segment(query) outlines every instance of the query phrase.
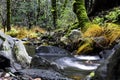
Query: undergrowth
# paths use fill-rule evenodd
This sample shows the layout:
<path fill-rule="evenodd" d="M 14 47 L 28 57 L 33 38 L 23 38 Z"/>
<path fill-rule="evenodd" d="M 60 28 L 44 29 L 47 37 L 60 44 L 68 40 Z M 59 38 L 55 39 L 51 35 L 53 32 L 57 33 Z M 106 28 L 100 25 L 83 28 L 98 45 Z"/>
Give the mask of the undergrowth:
<path fill-rule="evenodd" d="M 19 27 L 15 26 L 13 27 L 12 27 L 10 31 L 9 31 L 5 33 L 11 36 L 14 37 L 21 39 L 26 38 L 36 38 L 41 34 L 45 33 L 45 30 L 36 26 L 30 29 L 28 29 L 25 27 Z"/>
<path fill-rule="evenodd" d="M 94 46 L 93 48 L 94 42 L 94 38 L 103 36 L 105 39 L 104 38 L 104 43 L 108 44 L 106 45 L 108 46 L 112 45 L 115 41 L 120 39 L 120 25 L 119 25 L 112 23 L 106 23 L 104 26 L 92 25 L 83 33 L 83 39 L 86 39 L 87 38 L 87 40 L 85 40 L 83 44 L 79 46 L 78 51 L 77 49 L 77 54 L 88 52 L 89 50 L 93 50 Z M 101 45 L 101 43 L 97 43 L 100 45 Z M 105 47 L 103 44 L 102 47 Z M 100 40 L 100 39 L 101 38 L 97 39 Z M 102 38 L 101 41 L 103 40 Z"/>

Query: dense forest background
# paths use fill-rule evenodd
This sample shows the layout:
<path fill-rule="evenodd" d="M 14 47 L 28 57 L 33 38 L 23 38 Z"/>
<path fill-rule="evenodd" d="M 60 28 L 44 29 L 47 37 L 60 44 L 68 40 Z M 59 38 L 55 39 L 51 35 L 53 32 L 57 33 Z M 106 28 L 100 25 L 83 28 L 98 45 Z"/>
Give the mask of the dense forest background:
<path fill-rule="evenodd" d="M 111 32 L 108 32 L 108 28 L 102 29 L 100 28 L 105 27 L 106 27 L 106 23 L 113 23 L 117 24 L 116 26 L 118 27 L 120 22 L 120 12 L 119 7 L 120 1 L 118 0 L 113 1 L 113 0 L 66 0 L 1 0 L 0 3 L 0 25 L 1 29 L 8 32 L 7 34 L 11 35 L 12 37 L 16 37 L 21 39 L 26 38 L 41 38 L 41 31 L 42 31 L 43 34 L 45 31 L 50 35 L 45 34 L 46 37 L 47 35 L 48 40 L 47 45 L 49 41 L 49 38 L 54 38 L 54 39 L 58 46 L 59 45 L 61 44 L 61 40 L 63 42 L 65 46 L 72 42 L 74 44 L 70 44 L 74 47 L 74 46 L 76 47 L 70 50 L 73 51 L 77 49 L 78 49 L 78 53 L 82 50 L 80 49 L 86 46 L 84 46 L 79 49 L 77 48 L 82 45 L 79 43 L 81 45 L 72 45 L 79 42 L 81 37 L 83 38 L 90 37 L 98 37 L 102 36 L 107 37 L 107 40 L 109 41 L 105 42 L 109 45 L 119 38 L 119 32 L 117 36 L 116 33 L 112 32 L 114 30 L 113 27 L 117 29 L 116 30 L 120 28 L 118 28 L 117 28 L 110 24 L 110 26 L 112 26 L 112 28 L 109 27 Z M 30 30 L 31 29 L 36 28 L 34 27 L 45 29 L 45 30 L 38 30 L 34 29 L 34 31 Z M 88 40 L 86 41 L 90 44 L 94 44 L 93 43 Z M 74 30 L 75 29 L 77 29 L 77 34 Z M 89 28 L 93 28 L 91 30 L 87 29 Z M 114 37 L 110 37 L 111 34 Z M 106 32 L 103 34 L 101 33 Z M 88 45 L 89 44 L 85 45 L 88 46 Z M 110 35 L 107 34 L 109 33 Z M 105 46 L 107 45 L 102 45 Z M 71 36 L 72 34 L 72 38 Z"/>
<path fill-rule="evenodd" d="M 72 24 L 76 22 L 77 22 L 76 16 L 74 12 L 73 11 L 73 2 L 74 4 L 75 0 L 1 0 L 0 3 L 0 17 L 1 27 L 7 25 L 7 18 L 8 20 L 10 16 L 10 22 L 9 20 L 8 24 L 20 26 L 25 26 L 29 28 L 31 28 L 33 26 L 38 26 L 46 28 L 50 28 L 53 29 L 61 27 L 67 27 Z M 111 1 L 105 0 L 85 0 L 85 5 L 89 18 L 92 16 L 98 16 L 97 12 L 102 12 L 102 11 L 110 9 L 119 5 L 120 4 L 119 0 L 114 0 L 116 1 L 110 0 Z M 108 3 L 109 1 L 109 5 Z"/>
<path fill-rule="evenodd" d="M 68 1 L 68 0 L 39 0 L 10 0 L 10 17 L 11 15 L 10 21 L 11 19 L 10 23 L 11 25 L 24 26 L 31 28 L 33 26 L 38 26 L 46 28 L 50 27 L 52 28 L 61 27 L 65 26 L 63 27 L 70 25 L 70 24 L 75 22 L 76 18 L 73 12 L 72 11 L 72 5 L 73 1 L 71 0 Z M 0 8 L 0 12 L 1 18 L 0 17 L 1 26 L 6 26 L 7 24 L 7 7 L 6 0 L 1 0 L 0 3 L 1 4 Z M 56 18 L 55 21 L 52 19 Z M 56 7 L 54 11 L 54 6 Z M 56 17 L 52 16 L 55 15 Z"/>
<path fill-rule="evenodd" d="M 76 22 L 77 21 L 76 16 L 73 11 L 73 6 L 74 0 L 1 0 L 0 3 L 0 18 L 1 26 L 5 26 L 7 25 L 7 21 L 8 17 L 7 12 L 8 10 L 8 14 L 10 14 L 10 24 L 13 25 L 22 26 L 26 26 L 30 28 L 33 26 L 38 26 L 46 28 L 50 27 L 51 28 L 67 27 L 72 24 Z M 120 4 L 119 0 L 114 0 L 116 1 L 110 0 L 111 1 L 105 0 L 85 0 L 85 4 L 87 11 L 89 17 L 93 16 L 97 13 L 95 12 L 100 12 L 104 10 L 107 10 L 119 5 Z M 7 7 L 7 6 L 8 5 L 10 7 Z M 9 3 L 11 4 L 7 4 L 8 3 Z M 10 10 L 8 9 L 9 8 L 10 8 Z M 109 5 L 108 3 L 109 1 Z"/>

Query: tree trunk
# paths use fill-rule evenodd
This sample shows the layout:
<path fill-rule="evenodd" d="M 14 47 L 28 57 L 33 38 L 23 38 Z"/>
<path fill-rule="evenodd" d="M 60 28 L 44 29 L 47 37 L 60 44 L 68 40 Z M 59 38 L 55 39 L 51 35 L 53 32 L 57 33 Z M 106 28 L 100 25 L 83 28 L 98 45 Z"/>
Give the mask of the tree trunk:
<path fill-rule="evenodd" d="M 51 10 L 53 17 L 53 25 L 55 29 L 57 25 L 56 21 L 57 23 L 57 11 L 56 4 L 56 0 L 51 0 L 52 4 L 52 10 Z"/>
<path fill-rule="evenodd" d="M 75 0 L 75 3 L 73 5 L 73 10 L 76 15 L 77 15 L 77 18 L 79 22 L 78 28 L 79 27 L 83 28 L 86 24 L 86 23 L 90 22 L 88 17 L 87 14 L 85 6 L 85 0 Z"/>
<path fill-rule="evenodd" d="M 65 10 L 68 0 L 65 0 L 65 1 L 63 5 L 63 12 Z"/>
<path fill-rule="evenodd" d="M 10 23 L 10 0 L 7 0 L 7 31 L 10 31 L 11 30 Z"/>
<path fill-rule="evenodd" d="M 38 3 L 37 14 L 37 22 L 39 20 L 40 12 L 40 7 L 41 1 L 39 0 L 36 2 Z"/>

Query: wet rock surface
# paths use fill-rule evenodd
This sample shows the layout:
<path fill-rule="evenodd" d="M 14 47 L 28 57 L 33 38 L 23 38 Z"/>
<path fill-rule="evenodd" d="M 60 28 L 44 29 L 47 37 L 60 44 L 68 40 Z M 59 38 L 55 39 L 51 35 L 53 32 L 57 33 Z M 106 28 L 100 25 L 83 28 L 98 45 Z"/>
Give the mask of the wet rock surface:
<path fill-rule="evenodd" d="M 120 72 L 120 64 L 119 66 L 120 62 L 120 53 L 119 55 L 120 51 L 120 44 L 116 45 L 115 45 L 113 49 L 112 48 L 111 53 L 108 54 L 110 54 L 106 60 L 104 60 L 104 61 L 98 68 L 95 72 L 95 78 L 94 76 L 93 80 L 120 80 L 120 76 L 119 78 Z"/>
<path fill-rule="evenodd" d="M 57 59 L 62 58 L 60 57 L 70 56 L 70 52 L 67 51 L 63 49 L 57 47 L 51 46 L 41 46 L 36 49 L 36 54 L 33 58 L 31 62 L 31 67 L 40 68 L 42 67 L 47 68 L 52 66 L 52 62 L 53 62 Z"/>
<path fill-rule="evenodd" d="M 31 68 L 43 68 L 47 69 L 52 67 L 56 68 L 56 65 L 53 64 L 55 60 L 63 57 L 70 56 L 72 56 L 69 54 L 71 53 L 63 49 L 57 47 L 51 46 L 41 46 L 36 49 L 36 54 L 32 59 L 31 64 Z"/>
<path fill-rule="evenodd" d="M 88 56 L 86 56 L 80 55 L 82 56 L 77 57 L 79 56 L 75 57 L 74 56 L 72 57 L 65 57 L 55 60 L 54 64 L 58 66 L 56 67 L 60 70 L 61 70 L 62 73 L 68 76 L 73 75 L 71 76 L 76 75 L 82 76 L 80 75 L 84 76 L 87 75 L 91 72 L 97 69 L 97 68 L 100 64 L 99 65 L 100 57 L 99 59 L 97 55 L 97 58 L 96 56 L 89 56 L 90 59 L 90 57 L 91 57 L 91 61 L 89 58 L 88 60 L 87 58 Z M 86 59 L 84 59 L 85 57 Z M 92 59 L 93 57 L 93 61 Z"/>
<path fill-rule="evenodd" d="M 92 71 L 93 71 L 97 68 L 99 64 L 100 58 L 99 56 L 88 56 L 84 55 L 78 56 L 69 55 L 71 54 L 67 51 L 63 49 L 57 47 L 51 46 L 42 46 L 38 48 L 36 52 L 37 52 L 37 55 L 34 56 L 31 63 L 31 68 L 47 69 L 51 69 L 59 72 L 64 75 L 69 76 L 77 75 L 78 76 L 83 76 L 87 75 Z"/>
<path fill-rule="evenodd" d="M 43 80 L 73 80 L 71 79 L 70 79 L 66 77 L 65 77 L 59 73 L 55 71 L 51 70 L 35 69 L 27 69 L 19 71 L 22 72 L 24 74 L 26 74 L 32 77 L 33 78 L 39 78 L 39 77 Z"/>
<path fill-rule="evenodd" d="M 66 55 L 70 55 L 70 52 L 67 51 L 63 49 L 53 46 L 41 46 L 37 48 L 36 51 L 37 56 L 38 55 L 62 55 L 62 56 Z M 46 53 L 47 54 L 45 54 L 45 53 Z"/>

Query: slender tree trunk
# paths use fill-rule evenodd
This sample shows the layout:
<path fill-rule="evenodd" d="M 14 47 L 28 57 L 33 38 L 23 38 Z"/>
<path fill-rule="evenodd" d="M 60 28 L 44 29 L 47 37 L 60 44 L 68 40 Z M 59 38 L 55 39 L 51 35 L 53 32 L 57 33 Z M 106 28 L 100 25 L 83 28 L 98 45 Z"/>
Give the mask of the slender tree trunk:
<path fill-rule="evenodd" d="M 51 12 L 52 10 L 53 20 L 53 25 L 55 29 L 57 25 L 57 11 L 56 4 L 56 0 L 51 0 L 52 4 L 52 8 Z"/>
<path fill-rule="evenodd" d="M 37 21 L 38 21 L 40 14 L 40 7 L 41 1 L 39 0 L 37 0 L 38 5 L 37 12 Z"/>
<path fill-rule="evenodd" d="M 10 23 L 10 0 L 7 0 L 7 31 L 10 31 L 11 30 Z"/>
<path fill-rule="evenodd" d="M 85 6 L 85 0 L 75 0 L 75 3 L 73 5 L 73 10 L 74 12 L 77 16 L 77 18 L 79 22 L 79 27 L 83 28 L 86 24 L 86 23 L 90 22 L 88 17 L 87 14 Z"/>
<path fill-rule="evenodd" d="M 65 0 L 63 7 L 63 12 L 65 10 L 68 0 Z"/>
<path fill-rule="evenodd" d="M 3 17 L 1 13 L 0 15 L 2 20 L 2 25 L 4 29 L 4 33 L 6 31 L 5 27 L 6 25 L 6 21 Z"/>

